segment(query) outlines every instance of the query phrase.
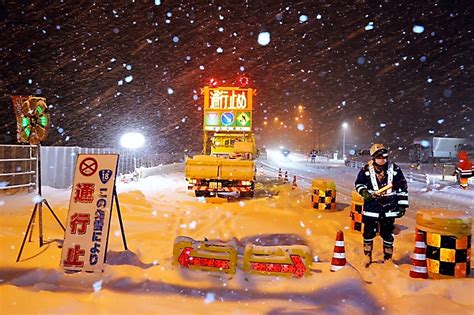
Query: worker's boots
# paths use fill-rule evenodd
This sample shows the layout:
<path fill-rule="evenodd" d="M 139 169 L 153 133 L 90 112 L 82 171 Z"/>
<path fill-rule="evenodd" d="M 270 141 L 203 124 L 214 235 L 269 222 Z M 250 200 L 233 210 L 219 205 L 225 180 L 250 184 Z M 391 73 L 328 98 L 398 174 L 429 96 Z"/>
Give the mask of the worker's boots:
<path fill-rule="evenodd" d="M 367 269 L 369 267 L 372 262 L 372 257 L 373 241 L 368 241 L 364 240 L 364 254 L 365 256 L 364 261 L 364 265 Z"/>
<path fill-rule="evenodd" d="M 387 246 L 384 242 L 384 249 L 383 247 L 384 255 L 384 261 L 387 261 L 392 259 L 393 251 L 393 245 Z"/>

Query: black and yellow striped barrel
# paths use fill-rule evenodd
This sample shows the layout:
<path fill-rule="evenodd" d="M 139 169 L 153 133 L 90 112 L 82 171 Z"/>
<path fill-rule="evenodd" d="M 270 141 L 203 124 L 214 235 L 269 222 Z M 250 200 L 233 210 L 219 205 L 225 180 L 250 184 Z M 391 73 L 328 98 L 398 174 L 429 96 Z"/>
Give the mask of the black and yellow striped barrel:
<path fill-rule="evenodd" d="M 364 201 L 362 197 L 354 190 L 351 195 L 352 195 L 351 209 L 350 213 L 351 223 L 351 228 L 352 230 L 361 232 L 363 230 L 362 215 L 363 208 L 364 204 Z"/>
<path fill-rule="evenodd" d="M 321 210 L 336 210 L 336 185 L 334 181 L 329 179 L 312 179 L 312 188 L 313 192 L 312 193 L 311 200 L 313 208 Z"/>
<path fill-rule="evenodd" d="M 418 212 L 416 218 L 417 224 L 417 228 L 425 233 L 427 247 L 426 251 L 427 267 L 430 278 L 462 278 L 470 276 L 471 229 L 472 225 L 472 218 L 463 211 L 452 211 L 441 209 L 434 209 L 432 210 L 422 210 Z"/>

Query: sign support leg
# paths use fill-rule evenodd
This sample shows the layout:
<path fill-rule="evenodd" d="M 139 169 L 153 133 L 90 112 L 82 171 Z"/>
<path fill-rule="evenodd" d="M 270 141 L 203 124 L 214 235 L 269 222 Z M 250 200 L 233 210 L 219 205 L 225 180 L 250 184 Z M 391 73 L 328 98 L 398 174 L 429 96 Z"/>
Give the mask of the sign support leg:
<path fill-rule="evenodd" d="M 33 232 L 35 224 L 36 217 L 33 217 L 33 219 L 31 225 L 30 233 L 29 237 L 28 242 L 32 242 Z"/>
<path fill-rule="evenodd" d="M 39 220 L 38 218 L 39 234 L 39 241 L 40 247 L 42 247 L 44 243 L 43 240 L 43 232 L 42 215 L 42 201 L 37 204 L 38 206 L 38 212 Z"/>
<path fill-rule="evenodd" d="M 25 243 L 33 223 L 33 221 L 35 217 L 38 206 L 38 204 L 35 204 L 34 209 L 27 227 L 27 229 L 24 236 L 20 250 L 17 257 L 16 262 L 17 262 L 20 260 L 21 254 L 23 250 Z"/>
<path fill-rule="evenodd" d="M 38 220 L 39 236 L 39 240 L 40 248 L 44 245 L 43 234 L 43 216 L 42 205 L 44 202 L 56 220 L 65 232 L 65 228 L 61 222 L 50 206 L 46 199 L 42 198 L 42 193 L 41 186 L 41 155 L 40 153 L 42 145 L 38 144 L 37 149 L 38 150 L 37 155 L 37 192 L 39 197 L 41 197 L 41 201 L 35 204 L 34 209 L 27 228 L 16 262 L 19 262 L 25 243 L 26 239 L 29 233 L 29 241 L 31 242 L 32 235 L 36 217 L 36 213 L 38 212 Z"/>
<path fill-rule="evenodd" d="M 116 206 L 118 216 L 121 230 L 122 238 L 125 250 L 128 250 L 124 228 L 119 204 L 118 195 L 116 191 L 116 187 L 114 186 L 113 194 Z"/>

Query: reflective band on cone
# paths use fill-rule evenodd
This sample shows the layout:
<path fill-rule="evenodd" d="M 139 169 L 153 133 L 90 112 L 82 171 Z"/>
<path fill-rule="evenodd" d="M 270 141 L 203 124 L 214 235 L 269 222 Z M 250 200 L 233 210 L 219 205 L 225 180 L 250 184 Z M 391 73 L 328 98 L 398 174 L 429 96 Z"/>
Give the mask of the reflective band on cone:
<path fill-rule="evenodd" d="M 336 240 L 333 256 L 332 258 L 330 271 L 337 271 L 341 269 L 345 266 L 346 262 L 345 254 L 344 241 L 344 237 L 343 232 L 344 231 L 341 230 L 337 231 Z"/>
<path fill-rule="evenodd" d="M 345 266 L 337 266 L 333 265 L 332 264 L 331 269 L 330 271 L 334 272 L 339 270 L 343 268 Z"/>
<path fill-rule="evenodd" d="M 412 259 L 421 260 L 426 260 L 426 255 L 424 254 L 419 254 L 413 253 L 411 256 Z"/>
<path fill-rule="evenodd" d="M 419 248 L 426 248 L 426 246 L 425 242 L 416 242 L 415 246 Z"/>
<path fill-rule="evenodd" d="M 419 273 L 427 273 L 427 269 L 426 267 L 422 267 L 412 266 L 412 270 L 414 270 Z"/>
<path fill-rule="evenodd" d="M 409 275 L 413 278 L 418 278 L 427 279 L 428 277 L 426 257 L 426 245 L 425 236 L 424 232 L 418 230 L 416 235 L 414 252 L 412 256 L 412 266 Z"/>
<path fill-rule="evenodd" d="M 345 255 L 345 253 L 340 253 L 334 252 L 333 255 L 334 258 L 346 258 Z"/>

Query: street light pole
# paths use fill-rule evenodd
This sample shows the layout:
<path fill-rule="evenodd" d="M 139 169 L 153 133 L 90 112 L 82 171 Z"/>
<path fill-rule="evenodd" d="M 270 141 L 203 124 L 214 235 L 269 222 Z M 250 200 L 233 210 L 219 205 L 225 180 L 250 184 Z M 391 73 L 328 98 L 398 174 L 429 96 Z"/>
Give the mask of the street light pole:
<path fill-rule="evenodd" d="M 343 140 L 342 155 L 342 159 L 345 160 L 345 144 L 346 134 L 346 130 L 348 126 L 348 125 L 345 121 L 342 125 L 343 129 Z"/>
<path fill-rule="evenodd" d="M 345 157 L 345 130 L 344 128 L 343 135 L 343 145 L 342 156 L 343 161 Z"/>

